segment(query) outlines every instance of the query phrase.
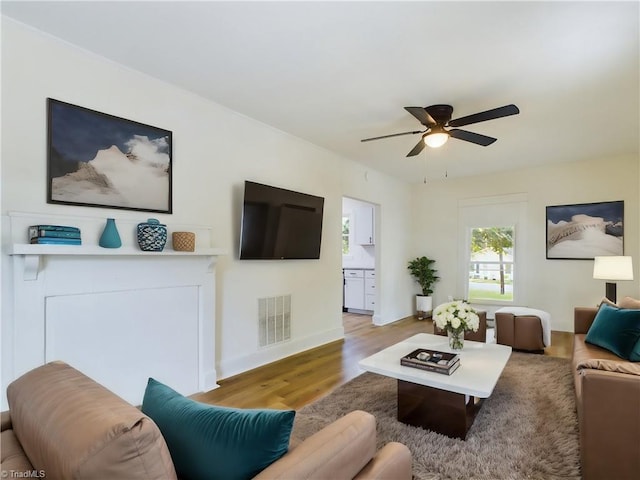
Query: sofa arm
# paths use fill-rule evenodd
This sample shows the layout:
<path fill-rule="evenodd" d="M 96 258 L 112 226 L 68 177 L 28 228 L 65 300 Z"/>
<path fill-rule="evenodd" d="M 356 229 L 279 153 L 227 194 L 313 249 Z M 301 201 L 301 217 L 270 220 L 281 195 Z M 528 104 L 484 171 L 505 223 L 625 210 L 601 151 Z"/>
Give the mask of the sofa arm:
<path fill-rule="evenodd" d="M 12 424 L 10 412 L 9 410 L 0 413 L 0 431 L 3 431 L 8 430 L 12 428 Z"/>
<path fill-rule="evenodd" d="M 574 333 L 579 334 L 586 334 L 594 320 L 596 315 L 598 311 L 598 307 L 574 307 Z"/>
<path fill-rule="evenodd" d="M 354 478 L 376 454 L 376 424 L 374 416 L 364 411 L 353 411 L 325 427 L 305 440 L 259 474 L 254 478 L 259 480 L 292 479 L 309 479 L 316 478 L 321 479 Z"/>
<path fill-rule="evenodd" d="M 389 479 L 400 480 L 412 480 L 412 459 L 410 451 L 404 444 L 396 442 L 390 442 L 384 446 L 355 478 L 355 480 Z"/>
<path fill-rule="evenodd" d="M 608 478 L 627 479 L 636 478 L 640 467 L 640 449 L 638 445 L 638 429 L 640 425 L 640 376 L 596 369 L 580 369 L 581 393 L 580 428 L 581 460 L 584 480 Z"/>

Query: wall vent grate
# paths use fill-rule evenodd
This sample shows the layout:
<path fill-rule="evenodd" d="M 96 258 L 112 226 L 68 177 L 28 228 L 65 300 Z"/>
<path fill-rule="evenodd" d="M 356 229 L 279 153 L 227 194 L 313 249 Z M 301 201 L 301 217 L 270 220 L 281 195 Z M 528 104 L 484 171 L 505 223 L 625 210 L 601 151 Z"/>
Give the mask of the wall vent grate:
<path fill-rule="evenodd" d="M 291 295 L 283 295 L 279 296 L 263 298 L 258 299 L 258 323 L 259 345 L 261 347 L 267 346 L 287 341 L 291 339 Z"/>

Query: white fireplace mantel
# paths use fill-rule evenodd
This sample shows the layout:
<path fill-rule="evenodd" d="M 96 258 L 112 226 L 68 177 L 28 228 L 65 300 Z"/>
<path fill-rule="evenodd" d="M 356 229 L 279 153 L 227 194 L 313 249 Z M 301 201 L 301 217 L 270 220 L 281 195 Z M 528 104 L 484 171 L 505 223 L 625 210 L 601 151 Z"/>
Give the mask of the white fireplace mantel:
<path fill-rule="evenodd" d="M 105 220 L 100 218 L 11 214 L 2 218 L 10 234 L 3 237 L 3 268 L 11 268 L 2 277 L 9 282 L 3 287 L 2 322 L 2 389 L 4 393 L 9 382 L 31 369 L 53 360 L 66 361 L 131 403 L 140 405 L 148 377 L 152 377 L 187 395 L 218 387 L 215 366 L 215 318 L 216 264 L 225 250 L 211 247 L 212 231 L 211 227 L 190 225 L 167 225 L 170 230 L 192 231 L 196 232 L 196 251 L 182 252 L 171 250 L 169 241 L 163 252 L 143 252 L 135 242 L 135 221 L 119 220 L 123 246 L 117 249 L 100 248 L 96 243 Z M 26 225 L 45 224 L 81 225 L 83 246 L 26 244 Z M 7 406 L 3 394 L 3 407 Z"/>
<path fill-rule="evenodd" d="M 184 256 L 198 256 L 213 257 L 227 254 L 223 249 L 215 248 L 202 248 L 192 252 L 169 250 L 164 250 L 160 252 L 147 252 L 131 247 L 123 247 L 114 249 L 104 248 L 97 246 L 42 245 L 24 244 L 13 244 L 7 249 L 7 253 L 12 256 L 17 255 L 24 256 L 24 261 L 23 278 L 25 281 L 36 280 L 42 264 L 41 257 L 61 255 L 70 256 L 139 256 L 143 257 Z"/>

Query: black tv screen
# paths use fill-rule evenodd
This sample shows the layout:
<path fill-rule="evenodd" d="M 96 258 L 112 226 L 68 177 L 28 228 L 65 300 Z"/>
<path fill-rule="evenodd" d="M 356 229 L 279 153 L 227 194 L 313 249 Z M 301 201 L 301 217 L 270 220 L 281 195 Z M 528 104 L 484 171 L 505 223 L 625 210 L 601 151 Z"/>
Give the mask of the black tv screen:
<path fill-rule="evenodd" d="M 245 181 L 240 242 L 240 259 L 320 259 L 320 253 L 324 198 L 249 181 Z"/>

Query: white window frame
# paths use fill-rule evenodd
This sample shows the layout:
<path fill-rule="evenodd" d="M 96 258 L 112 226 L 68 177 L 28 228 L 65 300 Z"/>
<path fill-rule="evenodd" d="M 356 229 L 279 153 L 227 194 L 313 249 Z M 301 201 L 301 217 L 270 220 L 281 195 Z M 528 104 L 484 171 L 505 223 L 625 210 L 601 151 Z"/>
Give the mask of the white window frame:
<path fill-rule="evenodd" d="M 523 253 L 527 248 L 528 236 L 526 230 L 527 208 L 527 193 L 465 199 L 458 201 L 458 247 L 459 257 L 457 277 L 457 290 L 464 299 L 468 298 L 471 234 L 472 228 L 489 227 L 514 227 L 513 292 L 513 301 L 489 300 L 474 301 L 473 304 L 502 306 L 513 305 L 526 305 L 527 290 L 523 273 L 526 269 L 525 260 Z"/>
<path fill-rule="evenodd" d="M 513 305 L 515 297 L 516 277 L 516 252 L 518 251 L 517 240 L 517 228 L 513 225 L 480 225 L 468 228 L 467 241 L 467 278 L 465 288 L 465 298 L 475 304 Z M 513 289 L 512 294 L 512 300 L 471 299 L 469 295 L 469 275 L 471 263 L 480 263 L 486 265 L 500 265 L 501 262 L 504 265 L 511 264 Z M 513 228 L 513 260 L 509 261 L 492 261 L 472 262 L 471 257 L 471 245 L 472 233 L 474 229 L 483 228 Z"/>

